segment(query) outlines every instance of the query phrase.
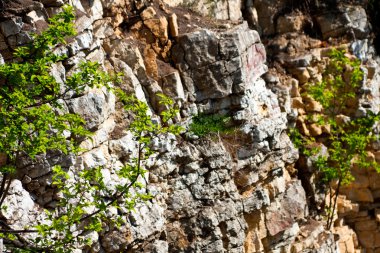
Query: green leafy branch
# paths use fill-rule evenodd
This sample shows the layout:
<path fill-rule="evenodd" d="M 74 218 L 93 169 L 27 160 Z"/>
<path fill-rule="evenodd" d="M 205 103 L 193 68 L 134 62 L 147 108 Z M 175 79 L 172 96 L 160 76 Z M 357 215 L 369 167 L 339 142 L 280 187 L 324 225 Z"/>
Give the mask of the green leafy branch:
<path fill-rule="evenodd" d="M 76 70 L 61 83 L 51 74 L 52 67 L 67 57 L 53 52 L 57 47 L 66 43 L 66 37 L 75 35 L 73 7 L 65 6 L 63 11 L 49 20 L 49 28 L 40 34 L 34 35 L 32 44 L 16 49 L 14 55 L 17 61 L 0 65 L 0 135 L 2 139 L 0 143 L 0 154 L 7 156 L 7 163 L 0 165 L 2 176 L 0 187 L 0 209 L 4 208 L 3 203 L 8 194 L 13 175 L 17 171 L 16 162 L 21 156 L 28 156 L 33 159 L 49 150 L 59 150 L 66 154 L 79 152 L 78 137 L 89 137 L 92 133 L 85 128 L 85 120 L 76 114 L 65 112 L 62 101 L 69 100 L 72 93 L 79 95 L 87 89 L 105 87 L 116 93 L 128 112 L 134 116 L 129 128 L 137 144 L 137 154 L 120 168 L 115 168 L 120 181 L 110 185 L 105 182 L 102 171 L 106 168 L 88 168 L 81 170 L 74 168 L 66 171 L 58 165 L 53 168 L 52 184 L 58 189 L 59 199 L 55 209 L 45 211 L 45 220 L 39 224 L 31 225 L 23 230 L 15 230 L 5 222 L 0 222 L 0 236 L 12 252 L 72 252 L 77 248 L 90 247 L 93 243 L 89 235 L 93 232 L 101 232 L 126 224 L 125 220 L 121 214 L 130 213 L 138 202 L 147 200 L 152 197 L 146 189 L 147 182 L 142 183 L 146 172 L 145 163 L 155 152 L 151 147 L 152 140 L 166 134 L 179 134 L 182 128 L 171 123 L 178 113 L 173 100 L 159 93 L 160 102 L 166 109 L 161 112 L 161 124 L 152 119 L 147 105 L 134 97 L 127 95 L 119 89 L 113 89 L 111 84 L 120 82 L 118 75 L 112 75 L 100 70 L 99 63 L 83 62 L 78 65 Z M 117 211 L 110 212 L 110 208 Z"/>
<path fill-rule="evenodd" d="M 296 147 L 300 149 L 302 155 L 308 157 L 317 156 L 314 166 L 319 170 L 323 177 L 323 181 L 327 184 L 329 199 L 327 202 L 326 214 L 327 218 L 327 228 L 330 229 L 332 225 L 338 196 L 342 185 L 347 185 L 353 182 L 354 178 L 351 172 L 351 168 L 354 163 L 362 169 L 373 167 L 380 172 L 380 166 L 375 162 L 367 160 L 367 149 L 369 145 L 375 137 L 372 133 L 372 129 L 375 123 L 379 120 L 379 116 L 369 112 L 363 117 L 351 119 L 346 115 L 350 113 L 348 109 L 348 102 L 355 99 L 363 80 L 363 74 L 360 61 L 356 59 L 352 59 L 346 56 L 345 51 L 340 51 L 333 48 L 321 82 L 307 84 L 305 92 L 322 105 L 324 110 L 324 115 L 318 117 L 317 124 L 322 125 L 328 125 L 330 130 L 328 134 L 321 140 L 328 150 L 328 155 L 321 155 L 315 138 L 302 135 L 296 130 L 290 130 L 290 135 Z M 342 116 L 350 120 L 345 121 L 337 120 Z M 335 187 L 332 186 L 335 181 Z"/>

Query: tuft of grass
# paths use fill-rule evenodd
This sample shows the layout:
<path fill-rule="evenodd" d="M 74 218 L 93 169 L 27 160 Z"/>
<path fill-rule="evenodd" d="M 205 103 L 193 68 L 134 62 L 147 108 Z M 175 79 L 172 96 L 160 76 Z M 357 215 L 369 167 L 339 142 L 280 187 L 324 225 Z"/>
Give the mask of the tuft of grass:
<path fill-rule="evenodd" d="M 196 135 L 200 137 L 203 137 L 207 135 L 222 133 L 228 133 L 232 132 L 234 128 L 233 127 L 231 123 L 232 120 L 231 117 L 223 115 L 212 115 L 200 114 L 192 117 L 192 122 L 189 127 L 190 131 Z"/>

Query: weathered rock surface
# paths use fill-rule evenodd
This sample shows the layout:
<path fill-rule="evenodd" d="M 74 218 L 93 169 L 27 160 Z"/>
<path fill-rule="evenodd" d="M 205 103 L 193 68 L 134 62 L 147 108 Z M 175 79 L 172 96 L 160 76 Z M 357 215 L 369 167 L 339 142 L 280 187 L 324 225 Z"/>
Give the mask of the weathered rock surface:
<path fill-rule="evenodd" d="M 322 113 L 321 105 L 302 94 L 302 84 L 319 79 L 326 51 L 320 48 L 323 42 L 304 33 L 311 21 L 304 13 L 295 11 L 288 15 L 286 7 L 287 1 L 278 0 L 264 1 L 215 1 L 191 0 L 164 1 L 173 6 L 187 5 L 205 16 L 234 20 L 242 19 L 242 8 L 249 22 L 227 23 L 223 26 L 197 27 L 188 21 L 198 19 L 154 1 L 113 0 L 71 1 L 77 11 L 76 27 L 79 33 L 69 44 L 55 50 L 70 57 L 52 71 L 58 81 L 64 81 L 65 73 L 84 59 L 98 61 L 107 69 L 123 73 L 121 88 L 149 103 L 152 114 L 158 114 L 160 109 L 155 93 L 163 92 L 176 100 L 181 110 L 178 121 L 186 122 L 194 113 L 219 114 L 231 115 L 237 127 L 235 136 L 212 138 L 190 139 L 182 136 L 179 144 L 175 138 L 159 139 L 153 145 L 162 152 L 147 174 L 148 188 L 155 196 L 151 203 L 137 206 L 134 213 L 125 214 L 128 224 L 119 230 L 109 231 L 93 236 L 99 240 L 92 252 L 121 252 L 133 249 L 134 252 L 258 252 L 304 252 L 327 253 L 340 252 L 356 252 L 360 244 L 373 253 L 380 248 L 377 224 L 380 220 L 380 212 L 376 202 L 380 197 L 379 176 L 373 171 L 357 173 L 357 182 L 343 190 L 347 197 L 339 199 L 338 216 L 342 224 L 334 230 L 340 239 L 324 229 L 322 218 L 313 216 L 324 201 L 312 168 L 313 159 L 306 160 L 299 176 L 294 168 L 298 155 L 286 132 L 287 124 L 300 125 L 303 132 L 317 138 L 330 130 L 306 121 L 306 112 Z M 21 156 L 18 163 L 19 171 L 11 186 L 11 193 L 5 200 L 9 209 L 1 213 L 15 229 L 34 221 L 41 207 L 53 206 L 55 195 L 50 183 L 51 169 L 56 163 L 71 169 L 103 165 L 108 184 L 117 179 L 112 171 L 115 166 L 120 166 L 137 151 L 130 132 L 125 131 L 128 119 L 118 106 L 113 95 L 104 90 L 94 89 L 82 94 L 69 94 L 74 97 L 65 105 L 66 110 L 79 114 L 87 120 L 87 128 L 94 132 L 93 141 L 84 140 L 80 146 L 87 150 L 77 158 L 54 152 L 39 156 L 35 162 Z M 369 28 L 368 19 L 362 7 L 344 3 L 337 13 L 331 10 L 318 14 L 313 21 L 320 31 L 321 39 L 349 34 L 359 39 L 349 46 L 359 58 L 368 60 L 366 67 L 366 81 L 359 98 L 357 114 L 379 111 L 379 60 L 374 55 L 368 40 Z M 5 16 L 0 17 L 0 59 L 10 60 L 12 48 L 29 42 L 28 32 L 45 28 L 47 16 L 57 12 L 65 0 L 22 1 L 18 0 L 11 5 L 6 1 L 1 1 Z M 277 70 L 264 76 L 268 69 L 266 59 L 277 60 Z M 275 36 L 268 42 L 262 43 L 259 34 Z M 379 144 L 373 156 L 380 161 Z M 357 236 L 346 224 L 355 229 Z M 268 58 L 265 43 L 270 54 Z"/>
<path fill-rule="evenodd" d="M 264 38 L 269 35 L 273 36 L 267 42 L 268 58 L 273 57 L 270 66 L 270 74 L 264 76 L 265 81 L 270 84 L 270 89 L 279 96 L 280 107 L 287 113 L 288 124 L 299 129 L 302 134 L 321 140 L 331 131 L 329 126 L 318 126 L 313 118 L 323 112 L 321 105 L 303 93 L 305 84 L 321 81 L 322 73 L 326 67 L 330 47 L 336 47 L 346 50 L 348 57 L 357 58 L 363 61 L 364 80 L 355 100 L 348 104 L 348 110 L 351 115 L 360 116 L 366 115 L 370 111 L 378 114 L 379 108 L 379 84 L 377 77 L 379 60 L 368 37 L 370 29 L 369 19 L 365 12 L 365 5 L 348 1 L 303 2 L 299 7 L 292 10 L 286 8 L 286 1 L 274 1 L 266 8 L 267 1 L 254 1 L 249 8 L 256 10 L 258 20 L 251 20 L 250 26 L 257 28 Z M 377 202 L 379 192 L 372 182 L 376 181 L 378 177 L 376 171 L 361 169 L 354 167 L 352 173 L 356 179 L 353 183 L 342 188 L 342 194 L 339 198 L 334 231 L 340 236 L 329 240 L 337 240 L 340 252 L 375 252 L 379 249 L 376 241 L 378 230 L 376 218 Z M 313 164 L 316 157 L 305 158 L 301 156 L 296 165 L 298 175 L 307 194 L 307 199 L 311 213 L 323 213 L 325 202 L 324 188 Z M 376 140 L 369 155 L 369 159 L 373 159 L 380 148 Z M 302 243 L 295 242 L 293 252 L 304 252 L 301 247 Z M 337 119 L 343 122 L 351 119 L 347 115 L 340 115 Z M 328 155 L 327 148 L 323 146 L 319 155 Z M 301 231 L 311 229 L 309 226 L 301 226 Z M 303 237 L 303 242 L 308 244 L 308 239 Z M 375 127 L 374 134 L 378 135 L 378 131 Z M 318 237 L 313 236 L 313 240 L 318 241 Z M 301 237 L 307 235 L 300 232 Z M 326 239 L 331 237 L 320 236 Z"/>
<path fill-rule="evenodd" d="M 245 87 L 251 84 L 266 71 L 265 65 L 261 64 L 266 60 L 265 50 L 257 33 L 249 29 L 246 22 L 228 31 L 219 33 L 207 30 L 202 30 L 189 34 L 182 35 L 178 39 L 178 43 L 173 49 L 173 59 L 183 77 L 186 94 L 190 101 L 194 99 L 199 102 L 209 99 L 219 99 L 226 98 L 234 94 L 244 93 Z M 226 102 L 226 105 L 232 101 Z"/>
<path fill-rule="evenodd" d="M 172 6 L 185 6 L 199 13 L 204 16 L 211 17 L 218 19 L 238 20 L 242 18 L 242 11 L 241 13 L 242 5 L 242 1 L 236 0 L 217 1 L 197 0 L 164 0 L 165 3 Z"/>
<path fill-rule="evenodd" d="M 369 32 L 369 24 L 367 18 L 366 13 L 364 8 L 359 6 L 343 6 L 338 11 L 328 12 L 324 14 L 317 17 L 317 21 L 322 33 L 323 38 L 326 39 L 330 37 L 337 37 L 348 33 L 352 33 L 355 37 L 359 39 L 363 38 L 367 36 Z"/>

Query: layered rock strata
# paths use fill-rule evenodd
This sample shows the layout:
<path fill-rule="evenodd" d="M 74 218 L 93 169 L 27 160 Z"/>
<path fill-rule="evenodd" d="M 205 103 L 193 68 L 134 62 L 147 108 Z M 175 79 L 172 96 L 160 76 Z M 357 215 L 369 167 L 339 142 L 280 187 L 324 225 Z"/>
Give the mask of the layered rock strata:
<path fill-rule="evenodd" d="M 259 32 L 250 29 L 246 22 L 212 22 L 178 7 L 169 7 L 157 1 L 110 1 L 102 0 L 86 1 L 74 0 L 70 2 L 76 9 L 78 35 L 56 51 L 67 55 L 68 59 L 54 67 L 53 73 L 57 80 L 62 80 L 83 59 L 101 62 L 105 69 L 123 73 L 122 89 L 149 103 L 152 113 L 158 113 L 160 109 L 155 97 L 155 93 L 162 92 L 176 99 L 181 111 L 178 121 L 186 125 L 192 116 L 198 113 L 231 115 L 238 129 L 232 135 L 213 138 L 197 138 L 190 134 L 158 141 L 154 144 L 161 153 L 150 167 L 147 177 L 149 191 L 155 194 L 154 201 L 138 205 L 135 212 L 124 214 L 129 223 L 118 230 L 104 231 L 97 235 L 98 240 L 91 252 L 337 252 L 337 244 L 342 252 L 353 252 L 360 245 L 369 250 L 377 250 L 377 223 L 378 209 L 376 202 L 378 191 L 374 174 L 370 172 L 358 172 L 359 183 L 344 191 L 347 197 L 340 199 L 338 211 L 341 223 L 335 231 L 342 236 L 338 239 L 330 232 L 325 230 L 321 217 L 316 216 L 310 201 L 311 194 L 316 202 L 324 201 L 313 183 L 308 188 L 294 165 L 299 155 L 286 134 L 287 124 L 296 122 L 304 112 L 322 110 L 314 103 L 303 99 L 300 94 L 301 85 L 320 76 L 319 62 L 324 56 L 323 42 L 302 33 L 310 24 L 310 17 L 298 12 L 288 16 L 277 13 L 287 2 L 283 1 L 223 1 L 202 5 L 203 1 L 168 1 L 173 5 L 191 5 L 193 9 L 218 18 L 238 20 L 244 15 Z M 117 178 L 113 169 L 123 163 L 135 149 L 131 134 L 125 130 L 127 116 L 121 110 L 113 94 L 103 89 L 94 89 L 83 95 L 72 99 L 66 105 L 68 111 L 80 114 L 87 120 L 87 128 L 94 132 L 93 141 L 85 140 L 80 145 L 88 151 L 77 157 L 54 152 L 39 156 L 35 162 L 27 158 L 19 160 L 19 170 L 6 201 L 8 208 L 2 215 L 14 228 L 20 228 L 34 220 L 41 207 L 54 207 L 55 193 L 50 184 L 51 168 L 56 164 L 72 168 L 103 166 L 103 173 L 110 183 Z M 336 37 L 348 32 L 363 40 L 353 42 L 349 46 L 360 59 L 367 59 L 368 81 L 367 88 L 359 100 L 358 114 L 378 110 L 379 98 L 377 58 L 369 54 L 367 35 L 370 29 L 363 8 L 344 5 L 342 14 L 335 16 L 330 13 L 320 14 L 315 20 L 320 26 L 322 38 Z M 30 33 L 45 28 L 47 18 L 58 11 L 64 0 L 20 1 L 2 1 L 3 14 L 0 18 L 0 52 L 2 61 L 11 61 L 13 49 L 30 41 Z M 280 67 L 263 76 L 269 69 L 266 65 L 267 53 L 258 33 L 264 36 L 278 34 L 265 46 Z M 305 130 L 316 136 L 326 131 L 304 122 Z M 356 229 L 359 240 L 346 224 Z M 361 196 L 351 189 L 368 189 L 360 191 Z M 374 143 L 374 160 L 378 153 Z M 308 180 L 313 182 L 312 172 Z"/>
<path fill-rule="evenodd" d="M 363 63 L 364 79 L 360 90 L 355 99 L 347 108 L 352 116 L 362 116 L 370 112 L 379 113 L 379 84 L 378 80 L 379 64 L 379 59 L 372 43 L 372 37 L 370 33 L 371 24 L 366 13 L 366 5 L 361 1 L 354 2 L 346 1 L 328 1 L 324 2 L 312 1 L 305 2 L 292 9 L 286 7 L 286 1 L 272 1 L 273 8 L 265 8 L 265 1 L 254 1 L 254 3 L 246 5 L 246 13 L 257 13 L 257 20 L 251 19 L 250 24 L 258 29 L 263 36 L 273 36 L 266 44 L 271 62 L 269 72 L 264 77 L 269 87 L 279 96 L 279 100 L 282 110 L 287 112 L 289 125 L 298 127 L 302 133 L 321 140 L 330 129 L 318 125 L 305 115 L 317 115 L 324 112 L 322 106 L 305 94 L 303 86 L 308 83 L 319 82 L 329 57 L 330 49 L 334 47 L 346 50 L 348 57 L 360 59 Z M 340 252 L 376 252 L 378 248 L 377 240 L 378 228 L 376 217 L 377 209 L 377 183 L 378 173 L 372 169 L 368 170 L 353 167 L 352 173 L 356 179 L 352 184 L 344 187 L 338 200 L 338 209 L 334 231 L 341 237 L 338 241 Z M 301 159 L 296 166 L 299 172 L 299 176 L 309 196 L 309 206 L 312 212 L 323 213 L 324 197 L 323 186 L 318 184 L 317 172 L 313 168 L 313 159 Z M 368 159 L 375 160 L 378 152 L 378 144 L 376 140 L 368 150 Z M 378 126 L 374 126 L 373 134 L 378 135 Z"/>

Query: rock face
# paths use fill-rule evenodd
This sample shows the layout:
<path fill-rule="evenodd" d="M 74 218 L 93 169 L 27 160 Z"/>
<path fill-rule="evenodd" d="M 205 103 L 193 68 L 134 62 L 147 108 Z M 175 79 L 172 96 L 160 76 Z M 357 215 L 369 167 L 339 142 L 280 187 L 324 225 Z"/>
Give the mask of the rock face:
<path fill-rule="evenodd" d="M 298 10 L 289 15 L 283 14 L 288 1 L 276 0 L 239 1 L 235 0 L 217 1 L 189 0 L 166 1 L 128 0 L 109 0 L 70 1 L 76 9 L 78 35 L 67 44 L 55 50 L 70 57 L 51 71 L 58 81 L 63 79 L 83 59 L 100 62 L 105 69 L 123 73 L 120 88 L 149 103 L 152 114 L 158 114 L 161 109 L 154 94 L 163 92 L 176 100 L 181 110 L 177 120 L 186 124 L 195 113 L 231 115 L 236 127 L 236 133 L 216 138 L 195 138 L 184 135 L 178 139 L 170 138 L 153 143 L 162 153 L 147 174 L 148 190 L 156 195 L 152 202 L 136 206 L 136 212 L 126 214 L 129 223 L 118 230 L 103 231 L 91 252 L 222 252 L 251 253 L 282 252 L 327 253 L 340 252 L 357 252 L 359 245 L 371 252 L 380 249 L 378 227 L 380 212 L 376 203 L 380 195 L 376 172 L 357 172 L 355 183 L 344 190 L 345 197 L 339 198 L 337 227 L 333 229 L 340 237 L 324 229 L 323 219 L 317 215 L 324 200 L 312 167 L 313 159 L 298 161 L 298 153 L 286 133 L 287 125 L 298 125 L 304 133 L 318 138 L 329 131 L 306 119 L 306 112 L 322 113 L 322 106 L 302 93 L 302 85 L 319 78 L 327 50 L 323 48 L 323 42 L 303 32 L 310 23 L 310 17 Z M 11 193 L 5 200 L 10 209 L 1 213 L 14 228 L 20 228 L 34 220 L 42 207 L 54 207 L 55 193 L 50 184 L 51 167 L 58 164 L 65 168 L 89 168 L 102 165 L 111 182 L 116 177 L 112 169 L 121 165 L 137 149 L 130 132 L 125 130 L 128 119 L 120 109 L 114 95 L 102 89 L 93 89 L 71 99 L 65 106 L 65 110 L 79 114 L 88 121 L 86 127 L 95 133 L 92 140 L 84 140 L 80 146 L 87 150 L 78 157 L 54 152 L 38 156 L 35 162 L 25 157 L 18 161 L 19 172 L 11 187 Z M 343 4 L 338 15 L 332 10 L 315 14 L 315 27 L 319 27 L 321 40 L 349 33 L 359 39 L 345 47 L 361 59 L 366 59 L 367 81 L 358 100 L 357 115 L 379 110 L 379 76 L 378 59 L 374 56 L 368 38 L 369 26 L 363 7 Z M 0 19 L 0 60 L 11 61 L 14 47 L 30 42 L 29 31 L 39 31 L 45 27 L 48 16 L 58 12 L 65 0 L 19 1 L 0 1 L 5 13 Z M 169 7 L 162 2 L 175 6 L 188 6 L 205 16 L 236 21 L 245 17 L 248 21 L 214 23 L 178 7 Z M 380 162 L 380 145 L 374 143 L 373 157 Z M 263 45 L 260 36 L 274 36 Z M 271 61 L 268 73 L 267 58 Z"/>
<path fill-rule="evenodd" d="M 285 1 L 272 1 L 273 8 L 264 9 L 264 1 L 255 1 L 251 8 L 257 8 L 258 20 L 256 24 L 251 22 L 251 26 L 257 27 L 264 37 L 268 34 L 272 36 L 267 45 L 268 55 L 273 55 L 273 62 L 264 78 L 273 92 L 279 96 L 279 100 L 282 110 L 287 112 L 288 124 L 292 126 L 297 126 L 302 134 L 313 137 L 318 141 L 331 131 L 328 126 L 318 126 L 312 118 L 324 112 L 322 106 L 305 93 L 304 85 L 320 81 L 328 60 L 328 56 L 331 46 L 346 50 L 348 57 L 357 58 L 363 61 L 362 69 L 365 74 L 364 80 L 355 100 L 347 105 L 352 117 L 365 115 L 370 111 L 379 113 L 379 84 L 377 80 L 379 59 L 368 37 L 370 25 L 364 9 L 364 5 L 354 5 L 346 1 L 327 1 L 323 3 L 315 1 L 308 1 L 309 7 L 300 5 L 298 10 L 289 11 L 284 8 Z M 338 209 L 335 223 L 334 232 L 339 235 L 338 244 L 340 252 L 376 252 L 379 248 L 376 242 L 378 234 L 378 229 L 376 217 L 377 187 L 371 182 L 375 182 L 379 175 L 373 169 L 365 170 L 354 166 L 352 170 L 355 181 L 341 190 L 342 195 L 337 200 Z M 322 213 L 325 202 L 323 190 L 318 174 L 313 168 L 315 157 L 306 158 L 301 156 L 295 167 L 307 193 L 310 212 Z M 369 149 L 368 159 L 374 160 L 379 148 L 376 140 Z M 328 155 L 326 147 L 319 143 L 321 150 L 321 155 Z M 349 116 L 341 115 L 337 119 L 342 122 L 350 120 Z M 374 126 L 374 134 L 378 135 L 378 126 Z M 327 39 L 333 45 L 325 44 Z M 316 29 L 320 35 L 316 36 Z M 309 239 L 303 238 L 305 243 Z"/>
<path fill-rule="evenodd" d="M 354 7 L 350 6 L 345 6 L 340 8 L 340 15 L 335 13 L 329 12 L 324 14 L 317 17 L 317 21 L 322 33 L 323 38 L 326 39 L 330 37 L 338 37 L 347 33 L 353 33 L 356 37 L 360 39 L 364 38 L 368 36 L 369 30 L 369 25 L 365 11 L 364 7 L 356 6 Z"/>
<path fill-rule="evenodd" d="M 242 1 L 238 0 L 215 1 L 201 0 L 164 0 L 163 2 L 171 6 L 183 6 L 191 9 L 201 14 L 201 15 L 215 18 L 219 19 L 223 19 L 238 20 L 242 18 L 242 11 L 241 13 L 242 5 Z"/>
<path fill-rule="evenodd" d="M 173 49 L 173 59 L 183 78 L 189 101 L 194 100 L 198 103 L 209 99 L 223 103 L 221 99 L 244 93 L 247 86 L 255 82 L 266 70 L 264 63 L 266 58 L 264 46 L 260 42 L 259 35 L 254 31 L 249 29 L 245 22 L 231 30 L 220 33 L 214 32 L 207 30 L 202 30 L 189 34 L 182 35 L 178 39 L 178 43 Z M 219 108 L 212 108 L 216 110 Z"/>

